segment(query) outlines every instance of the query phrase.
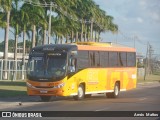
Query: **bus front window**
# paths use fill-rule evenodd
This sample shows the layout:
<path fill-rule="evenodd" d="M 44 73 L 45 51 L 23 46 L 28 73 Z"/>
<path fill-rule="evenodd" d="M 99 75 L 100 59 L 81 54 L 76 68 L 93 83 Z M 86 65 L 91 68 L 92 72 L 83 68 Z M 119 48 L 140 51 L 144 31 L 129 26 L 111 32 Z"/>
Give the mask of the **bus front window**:
<path fill-rule="evenodd" d="M 27 74 L 31 76 L 40 77 L 41 77 L 42 74 L 43 76 L 44 70 L 44 61 L 43 57 L 33 57 L 29 60 L 28 65 Z"/>
<path fill-rule="evenodd" d="M 65 76 L 66 70 L 66 63 L 67 55 L 63 53 L 64 54 L 56 54 L 52 53 L 54 54 L 46 54 L 45 56 L 41 57 L 33 57 L 33 56 L 29 59 L 28 64 L 28 70 L 27 74 L 30 80 L 45 80 L 43 79 L 50 80 L 59 80 Z"/>
<path fill-rule="evenodd" d="M 47 62 L 47 67 L 45 72 L 46 76 L 53 77 L 60 77 L 65 75 L 66 67 L 66 59 L 65 59 L 62 57 L 63 58 L 59 57 L 48 57 Z"/>

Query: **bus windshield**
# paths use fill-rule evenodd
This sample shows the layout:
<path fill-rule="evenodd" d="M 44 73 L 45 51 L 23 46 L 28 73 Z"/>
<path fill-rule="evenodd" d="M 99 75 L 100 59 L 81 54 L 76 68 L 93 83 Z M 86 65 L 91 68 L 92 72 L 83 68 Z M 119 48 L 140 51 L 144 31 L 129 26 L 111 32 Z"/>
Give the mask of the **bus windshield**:
<path fill-rule="evenodd" d="M 45 55 L 42 57 L 33 56 L 31 57 L 30 58 L 28 62 L 28 67 L 27 71 L 28 71 L 27 73 L 28 77 L 32 80 L 56 80 L 61 78 L 65 76 L 66 70 L 66 65 L 67 61 L 66 63 L 67 55 L 64 53 L 50 53 L 46 55 Z"/>

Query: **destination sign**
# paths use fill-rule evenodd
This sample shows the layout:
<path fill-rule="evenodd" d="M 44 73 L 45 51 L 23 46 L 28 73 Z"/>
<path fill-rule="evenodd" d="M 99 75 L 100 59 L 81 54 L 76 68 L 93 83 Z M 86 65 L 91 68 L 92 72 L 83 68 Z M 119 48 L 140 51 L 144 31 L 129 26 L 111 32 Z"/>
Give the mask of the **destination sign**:
<path fill-rule="evenodd" d="M 48 53 L 48 56 L 61 56 L 63 54 L 59 53 Z"/>

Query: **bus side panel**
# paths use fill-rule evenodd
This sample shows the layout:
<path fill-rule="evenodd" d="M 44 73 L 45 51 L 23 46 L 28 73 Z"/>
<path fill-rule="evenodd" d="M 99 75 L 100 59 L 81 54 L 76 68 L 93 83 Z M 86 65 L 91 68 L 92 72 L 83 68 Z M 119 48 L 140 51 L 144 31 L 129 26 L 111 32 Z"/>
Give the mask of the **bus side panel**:
<path fill-rule="evenodd" d="M 115 69 L 111 68 L 108 68 L 107 80 L 107 84 L 106 89 L 109 90 L 113 90 L 114 88 L 115 83 L 118 82 L 120 83 L 120 90 L 123 91 L 134 88 L 136 88 L 136 68 L 113 68 Z"/>
<path fill-rule="evenodd" d="M 136 88 L 137 79 L 137 75 L 136 68 L 130 68 L 129 72 L 128 73 L 129 75 L 128 80 L 128 84 L 127 82 L 126 86 L 127 91 L 129 89 Z"/>
<path fill-rule="evenodd" d="M 69 77 L 68 78 L 66 81 L 65 91 L 67 91 L 67 93 L 69 96 L 72 95 L 77 95 L 78 90 L 78 86 L 82 83 L 85 84 L 86 83 L 87 71 L 86 73 L 87 70 L 86 69 L 84 70 L 79 71 L 73 75 Z"/>
<path fill-rule="evenodd" d="M 68 83 L 66 83 L 70 86 L 68 86 L 70 91 L 71 96 L 72 94 L 76 94 L 78 89 L 79 84 L 84 84 L 85 88 L 85 92 L 86 94 L 99 93 L 104 92 L 106 91 L 107 77 L 107 69 L 100 68 L 102 69 L 96 68 L 87 68 L 89 69 L 85 69 L 78 72 L 74 75 L 68 79 Z M 72 90 L 70 89 L 72 86 Z"/>
<path fill-rule="evenodd" d="M 136 84 L 137 80 L 136 75 L 136 68 L 123 68 L 123 71 L 121 73 L 122 76 L 120 80 L 120 88 L 123 92 L 123 90 L 127 90 L 131 89 L 136 88 Z"/>
<path fill-rule="evenodd" d="M 85 89 L 85 93 L 87 94 L 100 93 L 111 92 L 114 90 L 114 86 L 117 81 L 120 83 L 120 90 L 126 90 L 131 89 L 136 87 L 136 68 L 89 68 L 82 70 L 78 72 L 74 75 L 68 78 L 68 80 L 66 80 L 65 90 L 63 91 L 67 91 L 65 93 L 65 95 L 77 95 L 78 87 L 80 84 L 84 84 Z"/>
<path fill-rule="evenodd" d="M 97 93 L 102 92 L 106 90 L 106 86 L 107 82 L 106 80 L 107 76 L 107 70 L 103 68 L 90 68 L 89 70 L 88 68 L 87 84 L 86 83 L 87 89 L 86 87 L 86 92 L 91 93 Z"/>

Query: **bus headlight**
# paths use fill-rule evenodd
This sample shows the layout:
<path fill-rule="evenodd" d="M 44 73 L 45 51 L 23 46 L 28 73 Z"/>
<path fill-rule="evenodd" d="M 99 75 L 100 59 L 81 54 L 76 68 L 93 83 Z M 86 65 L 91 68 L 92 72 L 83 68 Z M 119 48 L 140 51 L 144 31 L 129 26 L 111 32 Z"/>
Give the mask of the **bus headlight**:
<path fill-rule="evenodd" d="M 62 83 L 58 85 L 57 88 L 60 88 L 64 86 L 65 84 L 66 83 Z"/>
<path fill-rule="evenodd" d="M 26 82 L 27 86 L 31 88 L 36 88 L 30 84 L 31 83 Z"/>

